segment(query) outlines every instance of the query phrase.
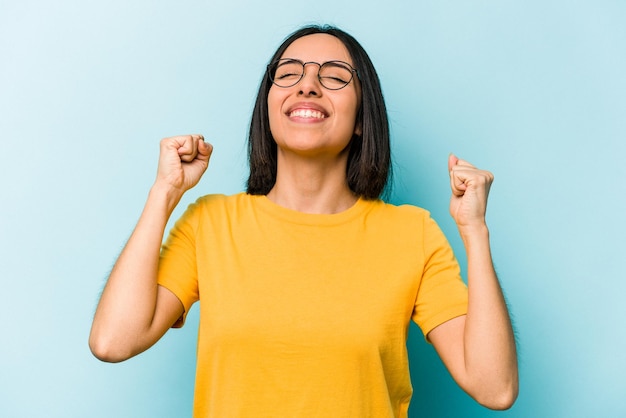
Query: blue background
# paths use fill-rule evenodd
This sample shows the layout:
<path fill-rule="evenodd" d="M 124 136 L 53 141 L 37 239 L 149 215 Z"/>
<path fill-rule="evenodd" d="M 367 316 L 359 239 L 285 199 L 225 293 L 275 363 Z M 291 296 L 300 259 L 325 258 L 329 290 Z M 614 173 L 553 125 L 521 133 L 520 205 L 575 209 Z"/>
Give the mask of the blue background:
<path fill-rule="evenodd" d="M 369 52 L 380 73 L 391 119 L 396 173 L 393 201 L 417 204 L 432 211 L 465 265 L 461 243 L 447 209 L 449 195 L 446 160 L 450 151 L 495 173 L 488 216 L 496 266 L 514 316 L 519 342 L 521 389 L 517 404 L 508 412 L 493 413 L 477 405 L 456 386 L 414 325 L 408 342 L 415 393 L 411 417 L 626 417 L 626 349 L 624 293 L 626 173 L 626 3 L 622 1 L 348 1 L 284 2 L 133 1 L 0 1 L 0 281 L 0 313 L 3 320 L 0 349 L 0 417 L 179 417 L 191 415 L 197 311 L 193 311 L 185 328 L 169 332 L 152 350 L 117 366 L 98 362 L 88 351 L 87 338 L 94 309 L 107 274 L 137 220 L 155 173 L 160 137 L 200 131 L 215 147 L 211 165 L 201 183 L 186 196 L 173 217 L 200 194 L 240 192 L 246 177 L 245 137 L 256 89 L 268 58 L 283 38 L 300 25 L 313 22 L 334 23 L 355 35 Z"/>

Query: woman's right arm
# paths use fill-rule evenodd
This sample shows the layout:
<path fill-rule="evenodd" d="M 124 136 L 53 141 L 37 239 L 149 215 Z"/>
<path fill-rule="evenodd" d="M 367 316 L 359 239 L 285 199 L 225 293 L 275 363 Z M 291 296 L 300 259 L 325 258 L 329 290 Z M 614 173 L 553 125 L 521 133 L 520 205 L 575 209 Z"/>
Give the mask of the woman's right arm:
<path fill-rule="evenodd" d="M 137 225 L 112 270 L 101 296 L 94 318 L 89 339 L 89 346 L 94 355 L 101 360 L 111 362 L 123 361 L 149 348 L 170 328 L 183 313 L 183 305 L 172 292 L 156 284 L 160 251 L 166 225 L 172 212 L 186 190 L 196 185 L 208 166 L 212 148 L 199 134 L 166 138 L 161 141 L 157 178 L 151 189 L 143 211 Z"/>

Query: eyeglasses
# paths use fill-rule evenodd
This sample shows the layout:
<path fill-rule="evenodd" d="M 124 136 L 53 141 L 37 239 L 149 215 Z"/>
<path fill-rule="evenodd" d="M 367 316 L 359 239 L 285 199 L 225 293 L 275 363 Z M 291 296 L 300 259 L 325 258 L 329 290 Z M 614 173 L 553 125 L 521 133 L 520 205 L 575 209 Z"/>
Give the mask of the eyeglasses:
<path fill-rule="evenodd" d="M 270 79 L 276 86 L 284 88 L 295 86 L 305 76 L 305 66 L 309 64 L 315 64 L 319 66 L 317 77 L 323 87 L 330 90 L 338 90 L 347 86 L 352 80 L 357 71 L 349 64 L 345 62 L 336 60 L 325 62 L 321 64 L 316 62 L 303 62 L 299 60 L 290 58 L 285 58 L 268 65 L 268 75 Z"/>

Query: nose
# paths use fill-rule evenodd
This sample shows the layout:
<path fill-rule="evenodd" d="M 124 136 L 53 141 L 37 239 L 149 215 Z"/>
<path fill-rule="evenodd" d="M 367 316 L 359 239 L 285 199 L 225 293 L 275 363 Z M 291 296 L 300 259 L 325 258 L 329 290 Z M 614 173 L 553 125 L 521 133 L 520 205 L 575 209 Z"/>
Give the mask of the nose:
<path fill-rule="evenodd" d="M 299 84 L 299 94 L 307 96 L 314 95 L 312 96 L 317 96 L 321 95 L 322 88 L 318 77 L 320 64 L 313 62 L 309 62 L 304 64 L 304 74 Z"/>

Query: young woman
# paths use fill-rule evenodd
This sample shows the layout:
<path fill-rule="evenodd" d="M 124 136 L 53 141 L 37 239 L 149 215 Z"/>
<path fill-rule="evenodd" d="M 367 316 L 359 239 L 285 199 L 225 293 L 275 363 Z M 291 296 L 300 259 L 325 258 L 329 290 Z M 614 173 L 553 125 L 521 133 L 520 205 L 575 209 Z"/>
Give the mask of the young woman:
<path fill-rule="evenodd" d="M 391 174 L 388 123 L 378 77 L 365 51 L 350 35 L 333 27 L 306 27 L 289 36 L 271 59 L 259 90 L 251 122 L 249 144 L 250 174 L 247 193 L 205 196 L 189 207 L 161 247 L 166 222 L 185 191 L 195 185 L 207 168 L 212 149 L 199 134 L 162 139 L 157 177 L 136 228 L 111 273 L 96 312 L 90 338 L 90 348 L 99 359 L 113 362 L 125 360 L 149 348 L 171 327 L 181 326 L 193 302 L 201 301 L 194 411 L 195 417 L 406 417 L 412 390 L 409 377 L 406 343 L 408 321 L 416 321 L 458 384 L 481 404 L 497 410 L 512 406 L 519 387 L 515 344 L 509 316 L 492 263 L 485 212 L 492 175 L 450 155 L 448 163 L 452 193 L 450 209 L 466 248 L 468 264 L 468 287 L 461 282 L 458 265 L 444 236 L 425 210 L 411 206 L 394 206 L 379 200 Z"/>

